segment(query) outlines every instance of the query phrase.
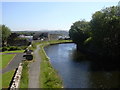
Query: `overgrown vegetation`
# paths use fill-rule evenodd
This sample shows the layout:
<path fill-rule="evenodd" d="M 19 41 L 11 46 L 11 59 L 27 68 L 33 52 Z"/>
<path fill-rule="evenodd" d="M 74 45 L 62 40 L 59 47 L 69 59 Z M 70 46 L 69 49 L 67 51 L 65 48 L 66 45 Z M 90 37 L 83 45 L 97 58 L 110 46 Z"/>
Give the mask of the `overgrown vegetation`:
<path fill-rule="evenodd" d="M 28 70 L 29 72 L 28 67 L 29 62 L 28 61 L 24 61 L 23 63 L 22 76 L 21 74 L 20 87 L 18 88 L 28 88 L 29 77 L 28 79 L 29 75 Z"/>
<path fill-rule="evenodd" d="M 94 55 L 96 55 L 102 57 L 109 57 L 115 59 L 113 58 L 118 58 L 120 55 L 120 7 L 118 6 L 112 6 L 114 7 L 109 7 L 101 10 L 94 13 L 90 22 L 88 22 L 84 20 L 75 22 L 71 27 L 70 31 L 69 29 L 69 34 L 71 38 L 77 45 L 78 50 L 82 51 L 83 52 L 90 53 Z"/>
<path fill-rule="evenodd" d="M 42 60 L 40 66 L 40 84 L 41 88 L 63 88 L 62 81 L 56 70 L 53 68 L 49 60 L 49 58 L 46 54 L 44 50 L 44 47 L 51 44 L 63 43 L 64 41 L 64 43 L 69 42 L 73 42 L 70 40 L 60 40 L 58 41 L 54 41 L 42 42 L 40 46 L 40 55 Z"/>

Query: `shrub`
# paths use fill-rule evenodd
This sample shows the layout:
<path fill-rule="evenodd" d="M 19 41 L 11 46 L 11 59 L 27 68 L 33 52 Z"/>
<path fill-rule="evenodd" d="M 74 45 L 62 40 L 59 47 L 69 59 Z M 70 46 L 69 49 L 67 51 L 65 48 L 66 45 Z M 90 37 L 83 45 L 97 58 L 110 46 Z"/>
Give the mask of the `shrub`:
<path fill-rule="evenodd" d="M 25 50 L 27 47 L 28 46 L 21 46 L 20 48 Z"/>
<path fill-rule="evenodd" d="M 19 47 L 13 46 L 12 45 L 8 51 L 20 50 L 22 49 Z"/>
<path fill-rule="evenodd" d="M 2 47 L 2 51 L 6 51 L 9 50 L 9 47 Z"/>

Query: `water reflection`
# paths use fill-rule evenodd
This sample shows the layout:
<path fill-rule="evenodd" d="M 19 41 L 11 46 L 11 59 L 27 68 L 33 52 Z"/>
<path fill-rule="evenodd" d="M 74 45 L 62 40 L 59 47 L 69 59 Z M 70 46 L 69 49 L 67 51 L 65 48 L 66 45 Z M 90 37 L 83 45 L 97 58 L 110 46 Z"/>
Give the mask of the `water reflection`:
<path fill-rule="evenodd" d="M 120 89 L 120 74 L 119 65 L 115 63 L 111 62 L 106 62 L 106 63 L 102 61 L 98 62 L 97 60 L 95 61 L 89 60 L 85 55 L 81 53 L 76 51 L 76 45 L 74 44 L 59 44 L 57 45 L 53 45 L 45 48 L 45 50 L 47 54 L 50 58 L 52 60 L 50 60 L 53 66 L 58 72 L 62 78 L 63 79 L 64 87 L 69 88 L 117 88 L 119 87 Z"/>

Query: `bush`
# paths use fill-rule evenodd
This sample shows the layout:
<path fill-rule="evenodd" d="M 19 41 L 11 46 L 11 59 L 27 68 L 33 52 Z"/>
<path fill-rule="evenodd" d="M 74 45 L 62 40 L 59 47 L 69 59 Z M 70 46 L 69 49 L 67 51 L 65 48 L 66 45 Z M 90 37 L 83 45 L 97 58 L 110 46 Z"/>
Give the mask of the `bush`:
<path fill-rule="evenodd" d="M 9 47 L 2 47 L 2 51 L 6 51 L 9 50 Z"/>
<path fill-rule="evenodd" d="M 20 50 L 22 49 L 19 47 L 13 46 L 12 45 L 8 51 Z"/>
<path fill-rule="evenodd" d="M 0 50 L 5 51 L 9 51 L 20 50 L 24 50 L 28 47 L 26 46 L 17 47 L 19 46 L 6 46 L 8 47 L 4 47 L 0 48 Z"/>
<path fill-rule="evenodd" d="M 29 46 L 21 46 L 20 48 L 24 50 Z"/>

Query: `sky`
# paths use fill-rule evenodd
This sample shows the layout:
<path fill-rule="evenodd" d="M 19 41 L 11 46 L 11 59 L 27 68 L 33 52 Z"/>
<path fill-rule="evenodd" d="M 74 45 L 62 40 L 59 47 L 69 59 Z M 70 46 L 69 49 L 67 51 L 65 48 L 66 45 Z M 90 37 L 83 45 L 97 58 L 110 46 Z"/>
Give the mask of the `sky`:
<path fill-rule="evenodd" d="M 13 31 L 29 31 L 46 30 L 69 30 L 72 24 L 77 21 L 84 19 L 87 21 L 90 21 L 92 16 L 95 12 L 100 10 L 106 7 L 115 6 L 119 3 L 116 1 L 114 2 L 2 2 L 2 24 L 4 24 L 10 28 L 12 32 Z"/>

